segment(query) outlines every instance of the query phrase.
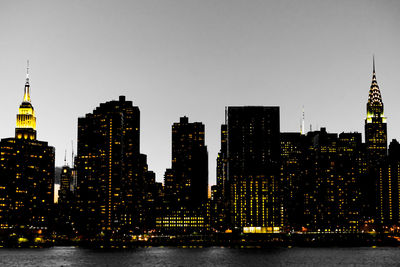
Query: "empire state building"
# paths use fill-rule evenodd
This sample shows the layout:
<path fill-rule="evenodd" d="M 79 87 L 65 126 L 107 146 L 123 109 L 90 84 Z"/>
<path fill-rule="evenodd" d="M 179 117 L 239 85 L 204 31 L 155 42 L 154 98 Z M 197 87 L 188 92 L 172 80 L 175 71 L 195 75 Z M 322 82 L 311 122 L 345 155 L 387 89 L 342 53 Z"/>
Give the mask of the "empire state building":
<path fill-rule="evenodd" d="M 29 64 L 27 70 L 27 74 L 24 91 L 24 96 L 23 101 L 20 105 L 16 123 L 15 136 L 18 139 L 25 139 L 36 140 L 36 119 L 34 109 L 31 103 L 30 93 L 29 72 Z"/>
<path fill-rule="evenodd" d="M 0 230 L 12 229 L 14 231 L 18 231 L 18 229 L 30 229 L 30 234 L 50 234 L 51 218 L 50 213 L 54 198 L 53 193 L 55 161 L 55 152 L 54 147 L 49 146 L 47 142 L 39 141 L 36 138 L 36 119 L 30 96 L 29 69 L 28 66 L 24 92 L 24 99 L 18 110 L 15 132 L 15 138 L 5 138 L 0 140 Z"/>

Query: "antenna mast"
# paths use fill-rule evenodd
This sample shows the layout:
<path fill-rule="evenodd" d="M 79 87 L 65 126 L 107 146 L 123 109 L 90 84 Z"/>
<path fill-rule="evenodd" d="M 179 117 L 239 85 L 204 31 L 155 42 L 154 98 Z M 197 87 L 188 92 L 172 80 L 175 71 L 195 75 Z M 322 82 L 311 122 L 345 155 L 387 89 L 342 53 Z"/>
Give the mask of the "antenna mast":
<path fill-rule="evenodd" d="M 71 140 L 72 152 L 72 162 L 71 160 L 72 168 L 74 168 L 75 167 L 74 162 L 74 151 L 73 140 Z"/>

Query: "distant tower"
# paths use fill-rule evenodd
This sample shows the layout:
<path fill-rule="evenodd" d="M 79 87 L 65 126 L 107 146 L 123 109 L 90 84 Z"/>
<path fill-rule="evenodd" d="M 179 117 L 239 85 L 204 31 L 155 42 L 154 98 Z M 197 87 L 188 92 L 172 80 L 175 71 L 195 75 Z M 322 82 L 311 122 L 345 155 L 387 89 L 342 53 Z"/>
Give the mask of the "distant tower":
<path fill-rule="evenodd" d="M 200 122 L 196 122 L 190 123 L 188 117 L 180 117 L 180 121 L 172 124 L 172 168 L 166 173 L 173 173 L 173 179 L 166 180 L 166 190 L 167 198 L 170 198 L 171 204 L 176 207 L 184 207 L 190 210 L 195 210 L 199 208 L 207 201 L 208 193 L 208 153 L 205 144 L 205 126 Z"/>
<path fill-rule="evenodd" d="M 26 80 L 23 101 L 19 108 L 16 121 L 15 138 L 4 138 L 0 142 L 0 228 L 5 229 L 9 228 L 15 231 L 21 230 L 25 233 L 34 233 L 39 230 L 44 230 L 51 229 L 52 225 L 52 216 L 51 211 L 54 199 L 54 180 L 55 158 L 55 149 L 46 142 L 36 140 L 36 119 L 34 115 L 34 110 L 30 102 L 29 63 L 28 63 Z"/>
<path fill-rule="evenodd" d="M 367 105 L 367 116 L 365 120 L 365 140 L 367 151 L 368 162 L 374 165 L 377 161 L 381 161 L 387 154 L 387 130 L 386 117 L 384 117 L 384 107 L 380 90 L 377 82 L 375 68 L 375 61 L 373 57 L 373 71 L 372 82 L 370 87 L 368 100 Z"/>
<path fill-rule="evenodd" d="M 36 140 L 36 119 L 33 107 L 31 103 L 30 93 L 29 72 L 29 60 L 27 63 L 27 68 L 26 81 L 25 85 L 23 102 L 21 103 L 17 117 L 15 133 L 15 137 L 18 139 L 25 139 Z"/>
<path fill-rule="evenodd" d="M 164 181 L 164 191 L 165 195 L 164 210 L 161 217 L 156 218 L 156 226 L 159 231 L 173 233 L 187 233 L 209 231 L 209 217 L 208 213 L 209 209 L 208 200 L 208 156 L 207 147 L 205 144 L 205 125 L 200 122 L 189 122 L 189 118 L 185 116 L 180 118 L 179 122 L 175 122 L 172 126 L 172 157 L 171 168 L 166 170 Z"/>

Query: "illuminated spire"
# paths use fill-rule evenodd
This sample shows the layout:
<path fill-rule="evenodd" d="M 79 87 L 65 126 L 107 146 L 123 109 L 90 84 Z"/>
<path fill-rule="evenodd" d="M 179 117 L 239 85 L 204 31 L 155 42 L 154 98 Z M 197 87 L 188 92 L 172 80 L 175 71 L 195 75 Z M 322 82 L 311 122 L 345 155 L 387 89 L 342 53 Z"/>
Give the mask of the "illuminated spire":
<path fill-rule="evenodd" d="M 386 118 L 384 115 L 384 105 L 382 99 L 380 88 L 379 88 L 376 76 L 376 70 L 375 57 L 373 56 L 372 82 L 369 91 L 369 95 L 367 105 L 367 115 L 365 121 L 365 140 L 367 155 L 367 164 L 368 168 L 377 168 L 378 162 L 384 160 L 387 155 L 387 124 Z"/>
<path fill-rule="evenodd" d="M 372 80 L 369 92 L 369 94 L 367 106 L 367 118 L 378 117 L 384 117 L 384 108 L 381 94 L 380 89 L 378 85 L 376 77 L 375 64 L 375 58 L 373 55 L 373 69 Z"/>
<path fill-rule="evenodd" d="M 27 102 L 31 102 L 30 95 L 30 91 L 29 74 L 29 60 L 27 60 L 27 67 L 26 80 L 24 92 L 24 100 L 22 101 Z"/>
<path fill-rule="evenodd" d="M 27 61 L 26 83 L 25 84 L 23 101 L 20 106 L 17 116 L 16 127 L 16 138 L 21 139 L 25 139 L 36 140 L 36 119 L 34 109 L 31 103 L 30 93 L 29 72 L 29 61 Z"/>
<path fill-rule="evenodd" d="M 373 54 L 373 74 L 375 74 L 375 59 Z"/>
<path fill-rule="evenodd" d="M 26 78 L 26 82 L 29 83 L 29 60 L 27 60 L 27 69 Z"/>

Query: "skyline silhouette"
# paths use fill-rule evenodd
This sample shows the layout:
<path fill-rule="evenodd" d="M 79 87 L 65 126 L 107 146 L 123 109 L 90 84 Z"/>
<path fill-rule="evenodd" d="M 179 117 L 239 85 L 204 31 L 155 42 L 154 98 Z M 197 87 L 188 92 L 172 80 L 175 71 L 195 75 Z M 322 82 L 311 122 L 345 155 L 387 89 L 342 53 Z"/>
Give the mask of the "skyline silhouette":
<path fill-rule="evenodd" d="M 360 132 L 331 133 L 325 127 L 305 133 L 281 131 L 280 106 L 229 106 L 225 108 L 225 120 L 220 129 L 220 150 L 216 158 L 217 164 L 216 172 L 217 182 L 207 194 L 209 183 L 208 148 L 205 143 L 205 125 L 201 122 L 190 122 L 187 116 L 182 117 L 171 126 L 172 143 L 171 168 L 166 169 L 163 183 L 157 182 L 153 171 L 149 169 L 148 156 L 141 151 L 141 110 L 123 95 L 119 99 L 101 103 L 90 113 L 78 118 L 78 150 L 71 167 L 64 164 L 61 170 L 60 191 L 55 186 L 55 149 L 45 141 L 37 140 L 36 114 L 31 98 L 31 84 L 28 62 L 23 99 L 18 110 L 14 137 L 2 138 L 0 144 L 0 220 L 1 243 L 7 246 L 25 246 L 36 247 L 53 243 L 101 247 L 120 248 L 128 245 L 152 243 L 167 244 L 164 235 L 172 237 L 176 234 L 183 234 L 172 243 L 201 242 L 214 245 L 229 242 L 292 244 L 314 242 L 318 243 L 342 244 L 341 237 L 353 244 L 394 244 L 399 240 L 400 224 L 400 144 L 394 138 L 388 146 L 387 125 L 383 100 L 377 77 L 374 57 L 372 75 L 365 113 L 364 143 Z M 55 188 L 59 194 L 58 202 L 53 203 Z M 197 241 L 187 239 L 196 236 Z"/>

